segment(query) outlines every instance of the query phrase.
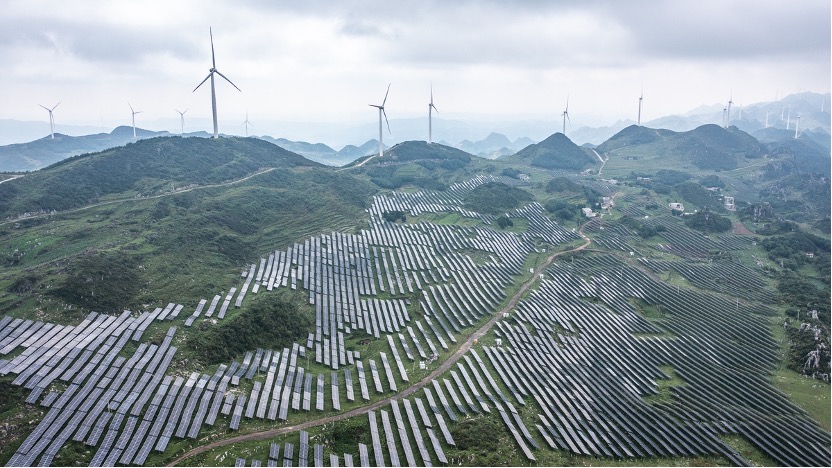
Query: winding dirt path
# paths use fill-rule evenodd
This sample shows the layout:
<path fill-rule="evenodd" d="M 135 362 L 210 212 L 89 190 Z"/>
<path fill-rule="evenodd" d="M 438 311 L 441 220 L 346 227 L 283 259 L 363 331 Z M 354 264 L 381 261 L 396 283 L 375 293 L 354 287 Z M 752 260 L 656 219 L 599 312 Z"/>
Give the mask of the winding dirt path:
<path fill-rule="evenodd" d="M 473 343 L 483 337 L 503 315 L 513 309 L 527 290 L 533 286 L 539 276 L 557 257 L 585 249 L 591 244 L 591 240 L 583 233 L 584 223 L 578 232 L 584 240 L 583 244 L 575 248 L 554 253 L 536 268 L 533 275 L 526 281 L 522 285 L 503 308 L 495 313 L 489 320 L 473 333 L 443 362 L 435 369 L 422 379 L 395 395 L 386 397 L 365 406 L 332 416 L 311 420 L 305 422 L 254 433 L 244 434 L 220 440 L 191 449 L 173 460 L 166 466 L 175 466 L 185 460 L 194 456 L 219 447 L 240 442 L 253 441 L 272 438 L 276 436 L 326 424 L 365 414 L 369 411 L 378 409 L 389 404 L 391 400 L 404 398 L 420 390 L 434 379 L 448 370 L 472 347 Z"/>

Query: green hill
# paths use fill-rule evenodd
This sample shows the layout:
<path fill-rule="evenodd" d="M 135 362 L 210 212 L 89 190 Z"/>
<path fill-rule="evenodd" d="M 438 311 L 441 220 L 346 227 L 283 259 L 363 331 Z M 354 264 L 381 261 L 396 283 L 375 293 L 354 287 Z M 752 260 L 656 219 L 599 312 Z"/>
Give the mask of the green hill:
<path fill-rule="evenodd" d="M 262 253 L 327 230 L 353 232 L 363 226 L 369 201 L 376 190 L 366 179 L 318 165 L 261 140 L 228 138 L 219 139 L 157 138 L 96 154 L 80 156 L 0 186 L 7 207 L 5 213 L 54 200 L 65 201 L 56 214 L 9 221 L 0 224 L 0 313 L 41 308 L 48 317 L 61 323 L 79 318 L 80 309 L 105 311 L 135 310 L 173 298 L 187 304 L 236 285 L 240 274 L 234 271 L 258 260 Z M 193 190 L 165 192 L 170 183 L 193 184 Z M 159 193 L 151 197 L 133 197 L 133 193 Z M 106 199 L 110 202 L 91 206 L 88 202 Z M 58 303 L 72 305 L 71 309 L 56 307 Z M 142 192 L 159 186 L 158 192 Z M 275 170 L 256 172 L 266 166 Z"/>
<path fill-rule="evenodd" d="M 605 171 L 615 171 L 619 166 L 658 169 L 675 169 L 687 167 L 712 171 L 736 169 L 745 158 L 757 158 L 763 156 L 764 148 L 754 137 L 734 127 L 726 128 L 711 124 L 707 124 L 687 132 L 675 132 L 667 130 L 630 126 L 612 137 L 597 148 L 600 153 L 607 155 L 610 159 L 605 167 Z M 637 163 L 624 163 L 622 161 L 641 161 Z"/>
<path fill-rule="evenodd" d="M 376 163 L 383 163 L 389 156 L 389 160 L 402 162 L 407 161 L 429 160 L 455 162 L 451 165 L 464 165 L 471 161 L 472 155 L 461 150 L 440 144 L 436 143 L 429 144 L 423 141 L 408 141 L 396 145 L 384 153 L 384 157 L 376 161 Z"/>
<path fill-rule="evenodd" d="M 437 143 L 429 144 L 423 141 L 405 141 L 384 152 L 383 157 L 372 156 L 355 161 L 354 165 L 367 161 L 361 166 L 352 170 L 357 174 L 366 174 L 375 185 L 386 189 L 395 189 L 407 186 L 436 190 L 444 190 L 448 184 L 463 180 L 484 166 L 485 161 L 460 150 Z"/>
<path fill-rule="evenodd" d="M 578 146 L 561 133 L 555 133 L 539 143 L 530 145 L 513 155 L 503 158 L 509 162 L 519 162 L 545 169 L 561 169 L 579 171 L 595 165 L 599 162 L 590 149 L 582 148 Z"/>
<path fill-rule="evenodd" d="M 216 184 L 244 177 L 264 168 L 279 167 L 319 166 L 320 165 L 272 144 L 255 138 L 221 138 L 216 140 L 201 138 L 160 137 L 140 141 L 94 154 L 85 154 L 66 159 L 42 170 L 0 185 L 0 219 L 27 212 L 62 211 L 113 198 L 150 196 L 189 186 Z"/>
<path fill-rule="evenodd" d="M 630 125 L 617 133 L 596 148 L 599 153 L 605 153 L 628 146 L 648 144 L 663 140 L 666 137 L 675 133 L 669 130 L 657 129 L 653 129 L 642 126 Z"/>

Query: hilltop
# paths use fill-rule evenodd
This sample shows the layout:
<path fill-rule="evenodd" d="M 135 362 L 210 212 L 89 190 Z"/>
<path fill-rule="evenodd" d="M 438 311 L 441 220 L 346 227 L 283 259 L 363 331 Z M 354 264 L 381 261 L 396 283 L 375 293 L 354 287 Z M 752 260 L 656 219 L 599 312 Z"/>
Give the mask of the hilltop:
<path fill-rule="evenodd" d="M 85 154 L 66 159 L 40 171 L 0 185 L 0 219 L 26 212 L 61 211 L 114 197 L 139 197 L 159 194 L 187 186 L 215 184 L 243 177 L 265 168 L 278 167 L 318 166 L 318 164 L 267 142 L 253 138 L 221 138 L 216 140 L 203 138 L 157 137 L 97 153 Z"/>
<path fill-rule="evenodd" d="M 761 144 L 752 136 L 734 127 L 724 128 L 710 123 L 687 132 L 675 132 L 668 130 L 631 126 L 626 128 L 597 147 L 598 152 L 607 155 L 611 158 L 648 158 L 666 168 L 676 168 L 692 165 L 701 170 L 726 170 L 736 168 L 743 158 L 760 158 L 764 152 Z"/>
<path fill-rule="evenodd" d="M 539 143 L 530 145 L 513 155 L 503 158 L 508 162 L 521 162 L 531 166 L 546 169 L 561 169 L 579 171 L 593 166 L 599 162 L 590 149 L 582 148 L 578 146 L 562 133 L 555 133 Z"/>
<path fill-rule="evenodd" d="M 461 150 L 437 143 L 428 144 L 424 141 L 407 141 L 396 145 L 384 152 L 383 157 L 369 156 L 355 162 L 355 166 L 363 164 L 354 171 L 369 176 L 372 182 L 381 188 L 394 189 L 408 185 L 435 190 L 443 190 L 449 183 L 461 180 L 471 174 L 480 161 L 485 161 Z"/>

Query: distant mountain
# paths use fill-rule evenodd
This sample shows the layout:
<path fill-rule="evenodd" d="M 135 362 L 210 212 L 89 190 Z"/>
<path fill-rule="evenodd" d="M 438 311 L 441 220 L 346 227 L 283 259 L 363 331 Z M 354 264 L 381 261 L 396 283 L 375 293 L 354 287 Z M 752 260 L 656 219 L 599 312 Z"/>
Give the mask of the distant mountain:
<path fill-rule="evenodd" d="M 28 143 L 0 146 L 0 171 L 7 172 L 34 171 L 72 156 L 87 153 L 96 152 L 134 142 L 132 127 L 123 126 L 115 128 L 111 133 L 101 133 L 83 136 L 69 136 L 56 133 L 54 140 L 48 136 Z M 155 132 L 136 128 L 137 139 L 141 139 L 169 135 L 169 132 Z"/>
<path fill-rule="evenodd" d="M 602 143 L 621 130 L 636 122 L 628 121 L 622 121 L 620 120 L 610 126 L 592 127 L 583 126 L 576 129 L 570 129 L 567 134 L 572 141 L 582 144 L 589 143 L 596 146 Z"/>
<path fill-rule="evenodd" d="M 260 136 L 259 138 L 274 144 L 282 148 L 300 155 L 319 163 L 329 165 L 340 165 L 336 160 L 338 156 L 337 151 L 322 143 L 310 143 L 302 141 L 293 141 L 283 138 L 275 138 L 268 136 Z"/>
<path fill-rule="evenodd" d="M 8 145 L 37 140 L 45 136 L 49 136 L 49 125 L 48 121 L 23 121 L 12 119 L 0 119 L 0 145 Z M 82 125 L 66 125 L 59 122 L 55 125 L 56 137 L 58 132 L 64 135 L 75 136 L 89 135 L 99 133 L 104 130 L 102 127 Z"/>
<path fill-rule="evenodd" d="M 555 133 L 539 143 L 528 146 L 515 154 L 504 158 L 506 161 L 521 162 L 536 167 L 547 169 L 561 169 L 579 171 L 592 166 L 600 162 L 591 149 L 582 148 L 578 146 L 562 133 Z"/>
<path fill-rule="evenodd" d="M 344 146 L 337 154 L 339 158 L 347 161 L 342 164 L 347 164 L 365 156 L 378 153 L 379 140 L 371 139 L 360 146 L 348 145 Z M 386 144 L 383 146 L 386 151 L 390 147 Z"/>
<path fill-rule="evenodd" d="M 458 149 L 474 155 L 488 159 L 496 159 L 502 156 L 512 154 L 535 142 L 527 137 L 521 137 L 513 142 L 504 135 L 496 132 L 492 132 L 484 139 L 474 142 L 466 139 L 455 145 Z"/>
<path fill-rule="evenodd" d="M 44 169 L 0 185 L 0 219 L 23 213 L 70 209 L 114 197 L 139 197 L 168 192 L 185 186 L 216 184 L 246 176 L 264 168 L 276 167 L 321 166 L 317 163 L 265 141 L 253 138 L 223 138 L 217 139 L 169 137 L 160 137 L 143 140 L 101 152 L 71 157 Z"/>
<path fill-rule="evenodd" d="M 732 106 L 729 124 L 750 134 L 766 127 L 794 130 L 798 115 L 801 116 L 800 128 L 830 131 L 830 94 L 804 92 L 788 95 L 779 100 L 742 105 L 736 101 Z M 653 128 L 662 128 L 677 131 L 686 131 L 708 124 L 721 124 L 726 103 L 699 107 L 681 115 L 666 116 L 645 122 L 645 126 Z"/>

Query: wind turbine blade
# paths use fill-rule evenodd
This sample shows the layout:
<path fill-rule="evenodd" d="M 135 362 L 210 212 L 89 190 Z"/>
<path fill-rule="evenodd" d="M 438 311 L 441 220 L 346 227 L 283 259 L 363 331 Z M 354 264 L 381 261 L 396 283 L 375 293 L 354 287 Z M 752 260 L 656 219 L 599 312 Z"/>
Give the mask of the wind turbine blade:
<path fill-rule="evenodd" d="M 55 109 L 59 106 L 61 102 L 57 103 L 51 110 L 54 111 L 54 109 Z"/>
<path fill-rule="evenodd" d="M 368 104 L 369 106 L 377 108 L 382 108 L 382 106 L 370 104 Z"/>
<path fill-rule="evenodd" d="M 389 124 L 389 120 L 387 119 L 386 112 L 382 106 L 381 109 L 388 127 L 388 133 L 392 134 L 391 133 L 391 132 Z"/>
<path fill-rule="evenodd" d="M 48 108 L 44 106 L 39 104 L 39 106 L 45 109 L 46 110 L 51 112 L 52 111 Z"/>
<path fill-rule="evenodd" d="M 216 68 L 215 57 L 213 41 L 212 34 L 212 30 L 210 26 L 209 28 L 209 32 L 211 44 L 212 54 L 212 68 Z"/>
<path fill-rule="evenodd" d="M 432 84 L 431 82 L 430 95 L 430 103 L 432 107 L 433 105 L 433 95 L 432 88 Z"/>
<path fill-rule="evenodd" d="M 431 102 L 430 106 L 438 113 L 438 110 L 435 105 Z"/>
<path fill-rule="evenodd" d="M 186 113 L 189 109 L 189 108 L 185 110 L 182 114 Z"/>
<path fill-rule="evenodd" d="M 135 114 L 134 108 L 133 110 L 131 103 L 130 105 L 129 101 L 128 104 L 129 108 L 130 106 L 131 112 Z"/>
<path fill-rule="evenodd" d="M 220 72 L 217 70 L 214 71 L 227 81 L 233 86 L 241 92 L 240 88 L 237 87 L 233 82 Z"/>
<path fill-rule="evenodd" d="M 212 76 L 213 71 L 211 71 L 206 78 L 191 92 L 194 92 L 203 84 Z"/>
<path fill-rule="evenodd" d="M 381 106 L 383 108 L 386 103 L 386 100 L 388 96 L 391 83 L 389 84 L 388 85 L 387 91 L 386 93 L 383 102 Z"/>

